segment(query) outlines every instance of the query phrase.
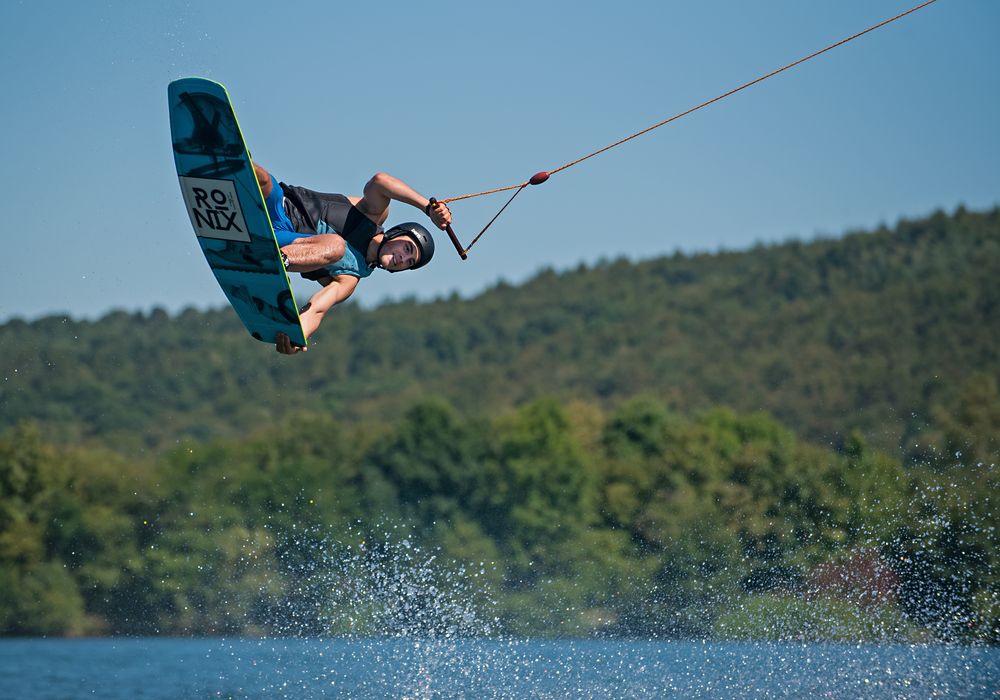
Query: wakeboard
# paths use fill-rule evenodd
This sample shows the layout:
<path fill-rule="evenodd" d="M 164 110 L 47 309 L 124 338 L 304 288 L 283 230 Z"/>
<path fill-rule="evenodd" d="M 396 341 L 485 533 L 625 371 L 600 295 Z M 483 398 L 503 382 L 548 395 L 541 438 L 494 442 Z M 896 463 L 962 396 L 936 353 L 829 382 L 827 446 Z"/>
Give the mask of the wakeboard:
<path fill-rule="evenodd" d="M 201 78 L 182 78 L 168 85 L 169 115 L 175 162 L 183 199 L 198 241 L 208 263 L 227 298 L 252 337 L 272 344 L 278 332 L 286 333 L 294 344 L 306 346 L 298 310 L 251 160 L 225 87 L 217 82 Z"/>

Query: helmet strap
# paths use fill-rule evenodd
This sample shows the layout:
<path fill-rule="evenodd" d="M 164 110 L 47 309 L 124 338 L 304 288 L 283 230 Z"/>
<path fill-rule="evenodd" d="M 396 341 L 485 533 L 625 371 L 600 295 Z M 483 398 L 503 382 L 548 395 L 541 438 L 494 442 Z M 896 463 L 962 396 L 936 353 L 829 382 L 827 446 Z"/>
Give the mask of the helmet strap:
<path fill-rule="evenodd" d="M 393 270 L 389 270 L 382 265 L 381 260 L 381 254 L 386 241 L 392 239 L 387 239 L 383 237 L 383 239 L 379 244 L 376 253 L 376 266 L 381 269 L 383 269 L 391 273 L 398 271 Z"/>

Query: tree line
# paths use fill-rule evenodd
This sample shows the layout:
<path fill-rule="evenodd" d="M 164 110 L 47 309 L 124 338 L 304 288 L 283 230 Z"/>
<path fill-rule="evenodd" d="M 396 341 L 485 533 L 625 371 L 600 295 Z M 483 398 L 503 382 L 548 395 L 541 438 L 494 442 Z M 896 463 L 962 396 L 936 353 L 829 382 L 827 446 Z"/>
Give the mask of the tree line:
<path fill-rule="evenodd" d="M 131 455 L 171 447 L 177 440 L 243 436 L 301 410 L 330 413 L 356 424 L 400 416 L 424 395 L 442 396 L 459 409 L 494 416 L 541 396 L 598 402 L 606 411 L 640 392 L 652 392 L 685 416 L 723 404 L 742 412 L 765 410 L 805 439 L 838 447 L 856 430 L 871 444 L 911 461 L 943 430 L 937 416 L 959 411 L 961 388 L 977 374 L 1000 375 L 1000 210 L 974 213 L 960 209 L 870 232 L 707 255 L 676 255 L 645 262 L 612 261 L 560 273 L 543 271 L 519 287 L 500 284 L 476 297 L 388 303 L 369 311 L 349 304 L 328 320 L 307 357 L 286 358 L 248 337 L 231 310 L 135 313 L 113 312 L 94 322 L 54 316 L 33 321 L 11 320 L 0 327 L 0 426 L 34 419 L 67 445 L 90 439 Z"/>

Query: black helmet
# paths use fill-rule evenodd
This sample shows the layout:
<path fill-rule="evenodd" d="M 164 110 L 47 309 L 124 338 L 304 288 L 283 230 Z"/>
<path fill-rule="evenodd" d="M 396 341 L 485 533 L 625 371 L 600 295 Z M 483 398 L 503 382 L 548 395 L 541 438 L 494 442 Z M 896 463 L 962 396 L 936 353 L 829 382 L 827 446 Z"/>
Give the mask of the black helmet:
<path fill-rule="evenodd" d="M 411 269 L 417 269 L 427 264 L 433 256 L 435 245 L 430 232 L 421 223 L 409 222 L 396 225 L 385 232 L 377 254 L 381 257 L 381 248 L 389 241 L 400 236 L 408 236 L 414 241 L 420 252 L 419 260 Z"/>

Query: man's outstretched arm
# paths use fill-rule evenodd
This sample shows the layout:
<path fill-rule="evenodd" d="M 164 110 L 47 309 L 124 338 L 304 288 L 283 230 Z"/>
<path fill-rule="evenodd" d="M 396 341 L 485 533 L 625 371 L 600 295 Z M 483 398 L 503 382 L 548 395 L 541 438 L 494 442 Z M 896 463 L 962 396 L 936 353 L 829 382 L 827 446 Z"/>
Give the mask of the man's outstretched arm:
<path fill-rule="evenodd" d="M 365 185 L 363 197 L 357 204 L 358 209 L 381 224 L 385 222 L 389 205 L 392 200 L 408 204 L 426 212 L 429 200 L 404 182 L 384 172 L 378 172 Z M 451 213 L 446 205 L 439 203 L 430 209 L 429 214 L 435 226 L 443 230 L 451 221 Z"/>

